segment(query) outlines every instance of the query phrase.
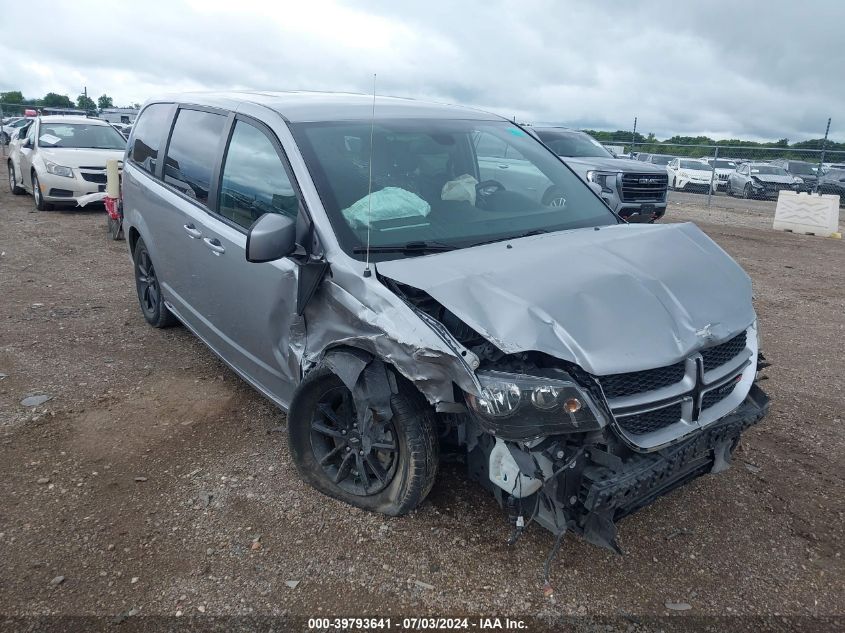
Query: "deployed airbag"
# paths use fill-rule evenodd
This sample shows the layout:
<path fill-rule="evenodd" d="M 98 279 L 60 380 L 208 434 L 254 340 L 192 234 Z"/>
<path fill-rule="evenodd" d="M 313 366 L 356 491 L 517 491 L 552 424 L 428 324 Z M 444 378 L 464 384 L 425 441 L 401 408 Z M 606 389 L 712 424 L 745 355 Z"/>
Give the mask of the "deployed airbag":
<path fill-rule="evenodd" d="M 387 187 L 359 200 L 350 206 L 342 210 L 342 214 L 352 228 L 365 228 L 379 221 L 428 216 L 431 210 L 430 204 L 412 192 L 396 187 Z"/>

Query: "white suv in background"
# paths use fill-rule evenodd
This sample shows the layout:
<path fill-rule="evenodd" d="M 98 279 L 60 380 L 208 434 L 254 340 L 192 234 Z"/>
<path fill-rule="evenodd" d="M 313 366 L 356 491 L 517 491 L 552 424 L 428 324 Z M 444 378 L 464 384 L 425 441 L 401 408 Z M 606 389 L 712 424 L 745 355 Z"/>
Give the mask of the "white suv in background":
<path fill-rule="evenodd" d="M 37 210 L 51 209 L 53 203 L 74 203 L 75 199 L 83 195 L 104 190 L 106 181 L 106 160 L 111 159 L 122 160 L 127 140 L 110 124 L 103 120 L 81 116 L 45 116 L 37 118 L 30 128 L 25 140 L 14 145 L 8 161 L 10 187 L 13 193 L 32 192 Z"/>
<path fill-rule="evenodd" d="M 737 165 L 734 161 L 720 158 L 716 159 L 709 157 L 702 157 L 701 160 L 705 162 L 715 169 L 715 176 L 713 179 L 712 190 L 715 194 L 719 189 L 726 190 L 728 177 L 737 170 Z"/>

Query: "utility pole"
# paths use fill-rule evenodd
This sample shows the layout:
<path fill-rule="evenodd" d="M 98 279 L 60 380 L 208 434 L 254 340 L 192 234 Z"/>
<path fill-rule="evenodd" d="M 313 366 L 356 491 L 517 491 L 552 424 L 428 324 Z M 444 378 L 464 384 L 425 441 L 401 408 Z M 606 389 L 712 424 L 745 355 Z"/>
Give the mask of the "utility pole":
<path fill-rule="evenodd" d="M 822 174 L 822 170 L 825 156 L 825 152 L 831 123 L 831 118 L 828 118 L 827 124 L 822 146 L 819 163 L 817 170 L 816 179 L 813 192 L 818 193 L 819 180 Z"/>
<path fill-rule="evenodd" d="M 634 121 L 632 139 L 632 152 L 633 154 L 633 150 L 636 143 L 636 134 L 637 122 L 637 118 L 635 115 Z"/>

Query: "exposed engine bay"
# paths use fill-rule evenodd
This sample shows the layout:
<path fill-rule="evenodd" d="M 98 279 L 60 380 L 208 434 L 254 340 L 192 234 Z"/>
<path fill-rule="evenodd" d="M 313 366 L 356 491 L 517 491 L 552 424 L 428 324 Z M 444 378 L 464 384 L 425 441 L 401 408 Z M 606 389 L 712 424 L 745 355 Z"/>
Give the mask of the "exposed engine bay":
<path fill-rule="evenodd" d="M 384 282 L 415 309 L 440 322 L 458 342 L 481 360 L 477 372 L 482 388 L 481 395 L 463 394 L 467 406 L 438 414 L 445 443 L 466 462 L 469 476 L 493 493 L 513 526 L 513 543 L 533 521 L 560 537 L 567 531 L 582 535 L 588 542 L 622 553 L 616 539 L 616 522 L 659 497 L 701 475 L 726 470 L 743 431 L 763 418 L 769 409 L 769 398 L 756 384 L 757 372 L 768 365 L 757 348 L 756 325 L 668 367 L 598 377 L 573 364 L 540 352 L 504 353 L 466 324 L 426 292 L 391 280 Z"/>

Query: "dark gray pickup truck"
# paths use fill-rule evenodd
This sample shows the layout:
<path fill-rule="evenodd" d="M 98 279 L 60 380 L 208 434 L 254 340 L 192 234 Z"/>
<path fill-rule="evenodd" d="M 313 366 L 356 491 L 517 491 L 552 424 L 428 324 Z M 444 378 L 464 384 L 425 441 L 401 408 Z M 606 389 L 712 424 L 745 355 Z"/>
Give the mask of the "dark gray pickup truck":
<path fill-rule="evenodd" d="M 559 127 L 530 127 L 530 131 L 553 151 L 571 168 L 586 181 L 598 184 L 601 188 L 601 196 L 613 211 L 630 222 L 651 222 L 665 215 L 667 197 L 668 177 L 665 167 L 637 161 L 617 158 L 588 134 L 576 130 Z"/>

